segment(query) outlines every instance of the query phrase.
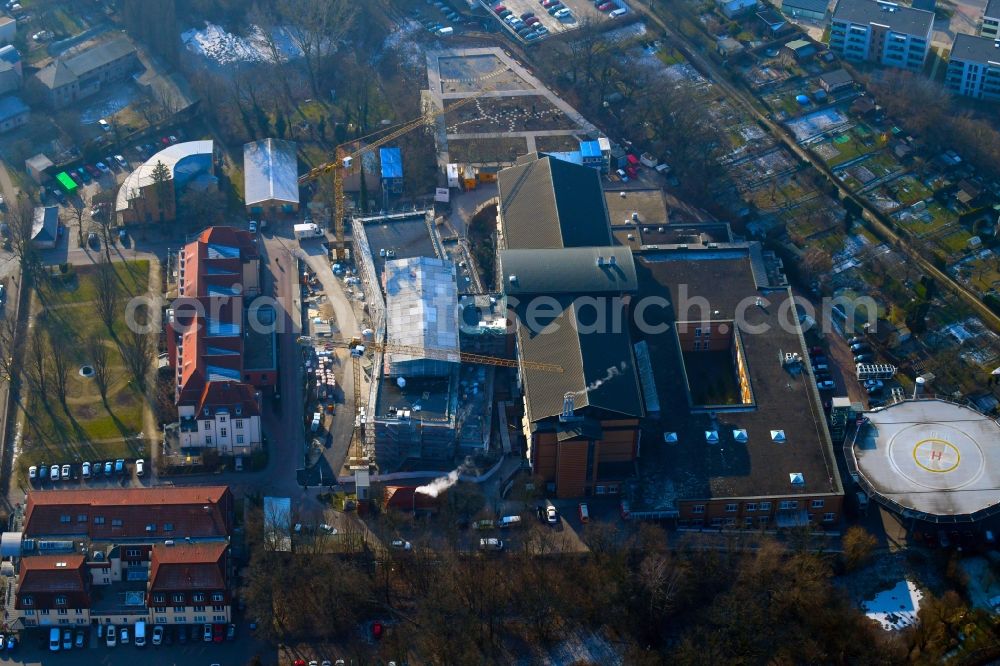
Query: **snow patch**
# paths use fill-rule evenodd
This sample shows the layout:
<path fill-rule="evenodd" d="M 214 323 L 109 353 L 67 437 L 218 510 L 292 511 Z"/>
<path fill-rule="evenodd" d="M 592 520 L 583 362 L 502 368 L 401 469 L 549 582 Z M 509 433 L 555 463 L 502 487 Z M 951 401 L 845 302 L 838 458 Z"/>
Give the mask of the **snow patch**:
<path fill-rule="evenodd" d="M 912 581 L 902 580 L 890 589 L 876 594 L 873 600 L 862 601 L 861 606 L 867 617 L 879 623 L 885 631 L 898 630 L 917 623 L 917 615 L 923 594 Z"/>
<path fill-rule="evenodd" d="M 186 30 L 181 36 L 183 44 L 191 52 L 206 58 L 220 65 L 226 65 L 241 62 L 274 62 L 275 59 L 269 46 L 267 37 L 262 29 L 254 24 L 249 27 L 249 37 L 241 37 L 228 32 L 218 25 L 206 22 L 204 28 Z M 271 37 L 274 41 L 278 55 L 278 61 L 285 62 L 301 58 L 303 54 L 290 35 L 287 28 L 281 27 L 275 29 Z"/>

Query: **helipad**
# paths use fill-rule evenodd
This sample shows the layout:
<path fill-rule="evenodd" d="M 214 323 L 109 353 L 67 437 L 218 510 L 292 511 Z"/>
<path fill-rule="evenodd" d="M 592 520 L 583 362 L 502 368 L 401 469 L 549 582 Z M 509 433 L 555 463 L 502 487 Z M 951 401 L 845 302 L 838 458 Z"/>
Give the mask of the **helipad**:
<path fill-rule="evenodd" d="M 850 449 L 862 483 L 875 497 L 896 508 L 920 514 L 921 518 L 936 521 L 975 520 L 1000 510 L 1000 424 L 969 408 L 936 399 L 904 401 L 866 414 L 870 422 L 862 427 Z"/>

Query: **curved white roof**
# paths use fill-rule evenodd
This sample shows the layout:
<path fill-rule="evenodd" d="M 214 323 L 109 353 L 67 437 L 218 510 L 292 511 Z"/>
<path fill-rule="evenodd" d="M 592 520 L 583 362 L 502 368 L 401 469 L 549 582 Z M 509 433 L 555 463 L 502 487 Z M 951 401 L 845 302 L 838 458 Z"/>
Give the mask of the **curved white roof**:
<path fill-rule="evenodd" d="M 905 512 L 910 512 L 932 521 L 974 520 L 1000 510 L 1000 424 L 968 407 L 936 399 L 905 400 L 865 414 L 869 421 L 859 431 L 851 450 L 863 485 L 879 500 Z"/>
<path fill-rule="evenodd" d="M 167 147 L 155 154 L 126 177 L 119 190 L 116 200 L 116 211 L 122 211 L 128 209 L 130 200 L 138 197 L 142 189 L 152 183 L 152 174 L 158 162 L 163 162 L 169 170 L 172 177 L 175 177 L 175 168 L 180 161 L 186 158 L 198 155 L 213 155 L 213 140 L 200 140 L 177 143 Z"/>

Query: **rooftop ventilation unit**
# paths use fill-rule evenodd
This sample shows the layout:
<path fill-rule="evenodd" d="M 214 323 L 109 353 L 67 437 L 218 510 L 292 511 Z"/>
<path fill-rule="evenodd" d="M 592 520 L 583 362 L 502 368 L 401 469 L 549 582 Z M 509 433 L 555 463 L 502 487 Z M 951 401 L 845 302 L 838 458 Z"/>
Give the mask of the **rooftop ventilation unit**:
<path fill-rule="evenodd" d="M 511 286 L 512 285 L 516 285 L 518 280 L 517 281 L 517 276 L 513 274 L 509 276 L 508 280 Z"/>
<path fill-rule="evenodd" d="M 748 434 L 746 429 L 734 429 L 733 432 L 734 439 L 738 442 L 745 443 L 748 441 Z"/>
<path fill-rule="evenodd" d="M 719 443 L 719 433 L 715 430 L 705 431 L 705 439 L 707 443 L 711 444 L 715 444 Z"/>
<path fill-rule="evenodd" d="M 796 472 L 794 473 L 789 473 L 789 477 L 791 485 L 799 486 L 803 486 L 805 482 L 803 474 L 800 472 Z"/>
<path fill-rule="evenodd" d="M 771 430 L 770 434 L 772 441 L 778 443 L 782 443 L 786 441 L 786 437 L 783 430 Z"/>

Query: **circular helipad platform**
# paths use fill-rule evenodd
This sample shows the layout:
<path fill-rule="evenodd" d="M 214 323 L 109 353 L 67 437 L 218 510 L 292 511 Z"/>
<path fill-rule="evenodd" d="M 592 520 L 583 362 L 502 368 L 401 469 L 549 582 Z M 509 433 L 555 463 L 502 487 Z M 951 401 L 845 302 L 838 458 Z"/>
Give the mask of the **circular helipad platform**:
<path fill-rule="evenodd" d="M 874 494 L 899 507 L 923 514 L 929 519 L 976 519 L 990 512 L 991 507 L 1000 510 L 1000 425 L 970 408 L 939 400 L 909 400 L 866 414 L 869 420 L 859 433 L 852 450 L 860 477 Z"/>

